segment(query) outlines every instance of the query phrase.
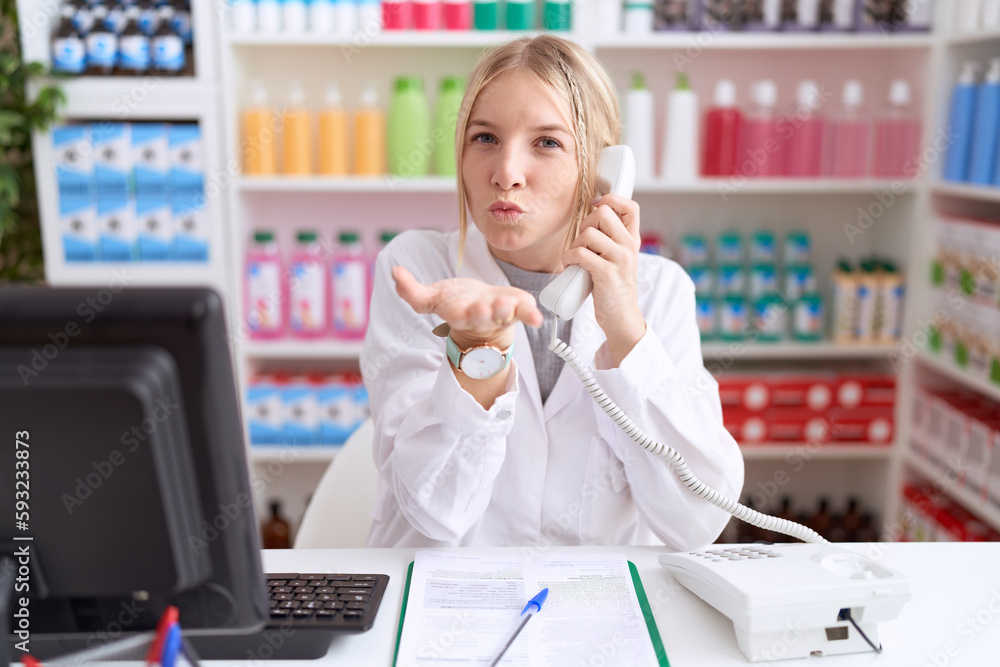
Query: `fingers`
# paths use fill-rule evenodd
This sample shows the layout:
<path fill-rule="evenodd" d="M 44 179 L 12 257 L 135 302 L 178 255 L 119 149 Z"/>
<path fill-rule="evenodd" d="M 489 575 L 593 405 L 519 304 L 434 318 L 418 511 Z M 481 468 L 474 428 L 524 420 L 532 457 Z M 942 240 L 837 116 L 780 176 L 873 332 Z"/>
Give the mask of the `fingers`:
<path fill-rule="evenodd" d="M 640 218 L 639 206 L 636 202 L 620 195 L 612 194 L 607 194 L 595 199 L 592 203 L 597 207 L 606 206 L 610 208 L 616 218 L 618 218 L 628 233 L 638 242 L 640 238 L 639 224 Z"/>
<path fill-rule="evenodd" d="M 401 266 L 395 266 L 392 270 L 392 276 L 395 281 L 397 294 L 402 298 L 417 312 L 423 314 L 431 312 L 431 299 L 433 291 L 417 281 L 409 270 Z"/>

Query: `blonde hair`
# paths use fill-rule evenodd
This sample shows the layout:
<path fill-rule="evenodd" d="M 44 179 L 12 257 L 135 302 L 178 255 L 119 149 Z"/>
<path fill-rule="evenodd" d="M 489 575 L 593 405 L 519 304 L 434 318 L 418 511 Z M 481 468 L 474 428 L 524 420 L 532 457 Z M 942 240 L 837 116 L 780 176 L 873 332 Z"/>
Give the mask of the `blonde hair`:
<path fill-rule="evenodd" d="M 566 248 L 578 234 L 580 223 L 588 213 L 596 188 L 596 165 L 602 148 L 620 143 L 620 112 L 615 88 L 606 70 L 597 59 L 577 44 L 556 36 L 547 34 L 531 38 L 520 38 L 489 51 L 478 61 L 469 76 L 457 119 L 456 138 L 456 153 L 460 239 L 458 263 L 461 267 L 468 224 L 467 205 L 462 174 L 463 156 L 466 145 L 465 136 L 471 111 L 480 92 L 499 76 L 511 71 L 527 72 L 537 77 L 541 83 L 550 87 L 571 111 L 579 174 L 574 197 L 575 205 L 566 242 Z"/>

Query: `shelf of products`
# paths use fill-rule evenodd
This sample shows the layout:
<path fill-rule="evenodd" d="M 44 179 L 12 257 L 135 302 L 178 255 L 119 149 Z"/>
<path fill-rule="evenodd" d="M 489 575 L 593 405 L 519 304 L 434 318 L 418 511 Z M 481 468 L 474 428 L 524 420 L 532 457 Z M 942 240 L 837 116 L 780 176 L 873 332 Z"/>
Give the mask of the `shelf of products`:
<path fill-rule="evenodd" d="M 984 500 L 982 496 L 971 491 L 961 486 L 950 484 L 944 487 L 948 490 L 943 494 L 938 490 L 942 487 L 934 483 L 944 479 L 952 479 L 944 469 L 926 460 L 910 455 L 906 460 L 906 465 L 916 471 L 922 479 L 934 485 L 932 489 L 936 495 L 952 499 L 957 502 L 964 508 L 972 513 L 975 517 L 989 525 L 994 531 L 1000 531 L 1000 508 Z"/>
<path fill-rule="evenodd" d="M 931 190 L 934 194 L 952 197 L 958 197 L 975 201 L 994 203 L 1000 203 L 1000 186 L 974 185 L 969 185 L 938 182 L 933 185 Z"/>
<path fill-rule="evenodd" d="M 922 351 L 915 356 L 919 363 L 932 369 L 936 372 L 995 401 L 1000 402 L 1000 383 L 996 383 L 979 376 L 974 375 L 968 371 L 958 366 L 954 362 L 935 356 L 928 352 Z"/>
<path fill-rule="evenodd" d="M 850 461 L 881 460 L 889 460 L 893 454 L 891 446 L 879 445 L 855 445 L 839 443 L 828 443 L 821 445 L 806 442 L 794 443 L 773 443 L 764 442 L 740 445 L 744 460 L 751 461 L 787 460 L 790 455 L 817 461 L 844 460 Z"/>

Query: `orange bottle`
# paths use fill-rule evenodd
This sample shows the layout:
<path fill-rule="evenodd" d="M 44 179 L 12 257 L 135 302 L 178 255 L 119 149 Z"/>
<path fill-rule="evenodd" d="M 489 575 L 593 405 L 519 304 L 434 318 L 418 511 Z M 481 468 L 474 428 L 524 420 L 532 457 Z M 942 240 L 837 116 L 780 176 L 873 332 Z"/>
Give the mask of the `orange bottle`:
<path fill-rule="evenodd" d="M 243 112 L 243 136 L 239 152 L 243 158 L 243 171 L 244 175 L 269 176 L 276 174 L 274 112 L 267 104 L 267 93 L 260 81 L 255 81 L 252 95 L 252 106 Z"/>
<path fill-rule="evenodd" d="M 283 174 L 291 176 L 307 176 L 312 174 L 311 135 L 310 127 L 311 123 L 310 113 L 303 104 L 304 96 L 301 86 L 298 81 L 293 81 L 289 106 L 284 111 Z"/>
<path fill-rule="evenodd" d="M 381 176 L 386 173 L 385 112 L 377 107 L 378 100 L 377 93 L 373 85 L 369 85 L 365 90 L 362 96 L 362 106 L 357 112 L 355 118 L 354 173 L 360 176 Z"/>
<path fill-rule="evenodd" d="M 339 89 L 335 83 L 331 83 L 327 91 L 326 106 L 319 116 L 319 174 L 330 176 L 345 176 L 348 172 L 347 121 L 346 113 L 341 106 Z"/>

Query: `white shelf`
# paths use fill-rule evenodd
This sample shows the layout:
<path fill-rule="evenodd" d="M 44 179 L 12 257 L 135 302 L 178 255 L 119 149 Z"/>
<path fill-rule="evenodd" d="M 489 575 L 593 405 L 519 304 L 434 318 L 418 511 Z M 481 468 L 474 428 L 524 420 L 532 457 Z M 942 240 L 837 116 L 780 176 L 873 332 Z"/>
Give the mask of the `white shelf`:
<path fill-rule="evenodd" d="M 595 43 L 596 49 L 685 49 L 693 47 L 709 50 L 841 50 L 924 49 L 929 48 L 933 44 L 931 34 L 894 35 L 885 36 L 879 33 L 848 33 L 844 34 L 816 33 L 787 34 L 765 33 L 715 33 L 708 31 L 692 31 L 688 32 L 660 32 L 647 35 L 624 35 L 598 38 Z"/>
<path fill-rule="evenodd" d="M 397 192 L 456 193 L 456 181 L 454 177 L 432 176 L 416 178 L 405 178 L 385 175 L 374 177 L 290 177 L 286 176 L 266 177 L 243 176 L 237 179 L 237 187 L 243 192 L 288 192 L 292 193 L 311 192 L 336 192 L 340 193 L 363 192 L 375 192 L 382 193 Z"/>
<path fill-rule="evenodd" d="M 1000 187 L 990 186 L 954 184 L 939 182 L 932 185 L 932 192 L 935 194 L 959 197 L 977 201 L 1000 203 Z"/>
<path fill-rule="evenodd" d="M 271 461 L 279 461 L 285 464 L 327 462 L 331 461 L 337 452 L 341 450 L 343 446 L 317 445 L 275 445 L 271 446 L 259 445 L 251 445 L 249 450 L 251 463 L 257 463 Z"/>
<path fill-rule="evenodd" d="M 921 352 L 916 356 L 920 363 L 945 376 L 995 401 L 1000 401 L 1000 386 L 985 379 L 973 375 L 954 364 L 925 352 Z"/>
<path fill-rule="evenodd" d="M 258 360 L 295 360 L 334 359 L 355 360 L 359 358 L 362 346 L 362 341 L 347 341 L 331 339 L 308 340 L 290 339 L 278 339 L 274 340 L 254 340 L 244 342 L 242 348 L 247 358 Z"/>
<path fill-rule="evenodd" d="M 212 107 L 221 100 L 218 88 L 197 77 L 172 77 L 152 75 L 129 77 L 103 76 L 88 76 L 42 81 L 61 87 L 66 96 L 67 104 L 60 112 L 69 119 L 88 118 L 105 120 L 136 121 L 150 119 L 171 120 L 176 118 L 185 119 L 196 119 L 205 113 L 207 104 Z M 32 92 L 38 89 L 38 83 L 32 83 Z"/>
<path fill-rule="evenodd" d="M 809 460 L 887 460 L 891 457 L 893 449 L 892 444 L 884 444 L 825 443 L 818 450 L 813 443 L 756 443 L 748 444 L 740 443 L 740 450 L 744 459 L 749 461 L 783 459 L 790 454 L 795 453 Z"/>
<path fill-rule="evenodd" d="M 747 179 L 740 184 L 728 178 L 700 179 L 689 183 L 639 182 L 635 188 L 635 193 L 701 194 L 727 196 L 745 194 L 793 194 L 816 195 L 869 194 L 890 190 L 898 194 L 914 193 L 918 185 L 911 181 L 810 179 Z M 314 176 L 304 177 L 276 176 L 270 177 L 242 176 L 237 179 L 237 187 L 244 192 L 403 192 L 453 193 L 456 189 L 456 179 L 449 176 L 431 176 L 415 178 L 407 178 L 386 175 L 375 177 L 326 177 Z"/>
<path fill-rule="evenodd" d="M 55 286 L 84 286 L 117 288 L 122 285 L 127 287 L 136 286 L 212 286 L 220 289 L 224 288 L 225 278 L 220 267 L 204 262 L 113 263 L 109 262 L 79 263 L 69 263 L 46 261 L 46 279 L 49 284 Z"/>
<path fill-rule="evenodd" d="M 794 359 L 810 360 L 831 359 L 883 359 L 898 351 L 900 346 L 893 344 L 847 345 L 825 342 L 807 343 L 780 342 L 771 344 L 765 343 L 744 343 L 739 341 L 713 342 L 702 343 L 702 355 L 706 359 L 728 358 L 754 360 L 762 359 L 767 360 Z"/>
<path fill-rule="evenodd" d="M 225 35 L 225 42 L 231 47 L 296 47 L 300 46 L 353 48 L 362 49 L 373 47 L 422 47 L 433 48 L 452 47 L 485 48 L 521 37 L 545 34 L 541 31 L 451 31 L 444 30 L 428 31 L 382 31 L 370 33 L 360 30 L 351 36 L 282 33 L 270 34 L 238 34 L 230 32 Z M 574 38 L 571 33 L 552 32 L 560 36 Z"/>
<path fill-rule="evenodd" d="M 946 43 L 950 46 L 968 45 L 994 41 L 1000 41 L 1000 29 L 994 28 L 994 29 L 979 31 L 960 33 L 946 37 Z"/>
<path fill-rule="evenodd" d="M 947 489 L 947 495 L 967 509 L 995 530 L 1000 531 L 1000 511 L 992 507 L 978 494 L 972 492 L 963 486 L 954 486 Z M 929 481 L 939 480 L 947 473 L 938 466 L 916 455 L 912 451 L 907 453 L 906 460 L 907 465 Z"/>

